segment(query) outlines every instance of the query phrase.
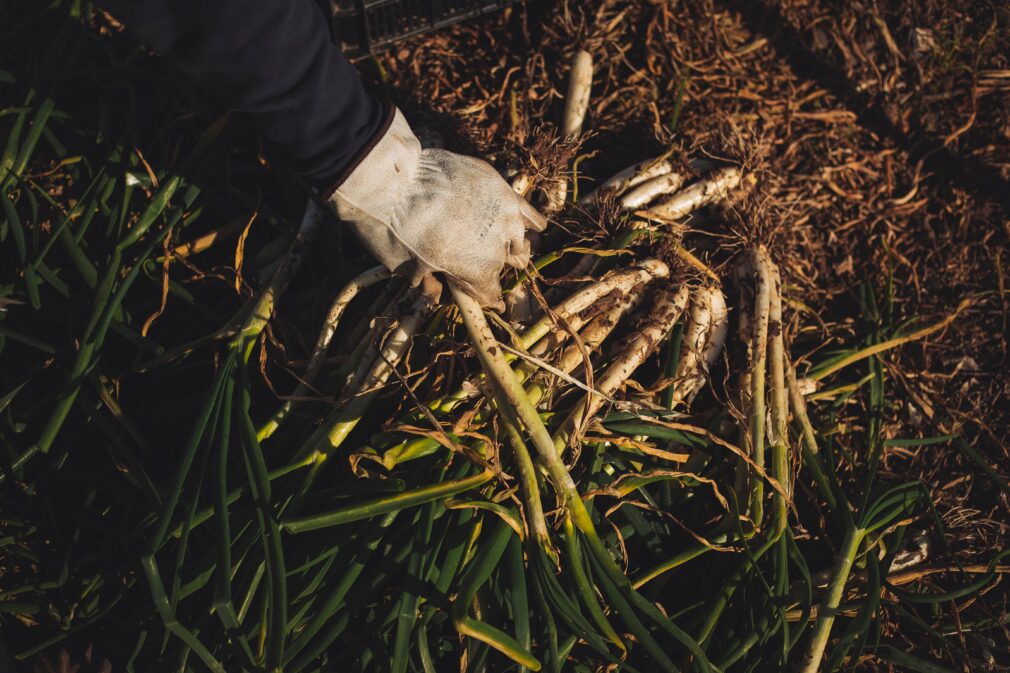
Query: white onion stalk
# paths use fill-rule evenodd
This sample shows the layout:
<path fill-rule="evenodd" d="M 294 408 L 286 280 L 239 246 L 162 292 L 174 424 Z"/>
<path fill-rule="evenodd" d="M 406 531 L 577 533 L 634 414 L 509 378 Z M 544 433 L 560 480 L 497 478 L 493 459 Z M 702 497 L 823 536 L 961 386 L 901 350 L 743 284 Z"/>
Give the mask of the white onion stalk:
<path fill-rule="evenodd" d="M 506 358 L 514 362 L 509 356 L 521 361 L 513 370 L 519 382 L 526 382 L 538 368 L 542 368 L 543 360 L 552 351 L 563 346 L 575 333 L 587 348 L 591 348 L 580 332 L 587 323 L 587 319 L 580 314 L 576 314 L 566 322 L 566 329 L 556 329 L 525 352 L 517 350 L 503 344 L 502 346 L 506 353 Z M 566 373 L 577 366 L 578 362 L 566 363 L 563 356 L 573 349 L 579 351 L 578 344 L 566 347 L 556 369 Z M 593 322 L 601 317 L 597 316 Z"/>
<path fill-rule="evenodd" d="M 722 169 L 682 190 L 668 199 L 644 212 L 645 217 L 654 217 L 660 220 L 677 220 L 689 214 L 695 210 L 711 203 L 723 200 L 736 188 L 741 184 L 742 174 L 739 168 L 730 166 Z"/>
<path fill-rule="evenodd" d="M 748 255 L 742 255 L 736 266 L 734 275 L 738 291 L 738 308 L 737 331 L 738 341 L 741 346 L 741 359 L 745 364 L 739 371 L 737 385 L 739 412 L 745 418 L 750 405 L 752 382 L 752 373 L 750 364 L 753 360 L 752 343 L 752 288 L 750 282 L 753 276 L 754 270 Z M 742 457 L 737 460 L 734 488 L 740 501 L 744 501 L 744 496 L 749 476 L 749 467 Z M 746 421 L 742 421 L 739 430 L 739 444 L 749 454 L 753 454 L 753 448 Z"/>
<path fill-rule="evenodd" d="M 642 327 L 599 379 L 595 383 L 595 392 L 587 394 L 568 415 L 555 435 L 555 444 L 560 452 L 572 437 L 579 434 L 607 398 L 611 397 L 649 356 L 683 313 L 689 300 L 689 293 L 686 287 L 682 286 L 676 291 L 661 292 L 657 298 L 656 303 Z"/>
<path fill-rule="evenodd" d="M 707 289 L 709 297 L 710 307 L 712 315 L 712 324 L 703 353 L 706 370 L 710 370 L 719 358 L 724 349 L 729 329 L 729 314 L 725 296 L 720 288 L 712 286 Z"/>
<path fill-rule="evenodd" d="M 578 343 L 568 346 L 558 358 L 554 369 L 566 374 L 573 371 L 581 364 L 585 364 L 585 353 L 596 351 L 618 324 L 623 315 L 639 306 L 643 299 L 643 292 L 623 293 L 608 311 L 592 319 L 579 334 L 584 350 Z M 534 405 L 540 403 L 550 386 L 549 382 L 535 382 L 525 390 Z"/>
<path fill-rule="evenodd" d="M 686 177 L 682 173 L 667 172 L 658 176 L 645 180 L 623 195 L 620 202 L 623 210 L 635 210 L 645 206 L 657 198 L 677 192 L 686 181 Z M 695 174 L 700 174 L 712 170 L 715 165 L 711 160 L 703 159 L 697 159 L 690 162 L 691 171 Z"/>
<path fill-rule="evenodd" d="M 574 56 L 572 61 L 562 127 L 562 136 L 566 138 L 576 137 L 580 134 L 589 103 L 593 74 L 593 64 L 592 57 L 586 50 L 579 50 Z"/>
<path fill-rule="evenodd" d="M 750 349 L 751 345 L 751 328 L 752 312 L 750 304 L 753 300 L 749 285 L 753 276 L 754 270 L 749 256 L 743 255 L 737 264 L 734 274 L 738 290 L 738 318 L 737 322 L 739 343 L 742 345 L 746 362 L 751 362 L 753 355 Z M 749 395 L 750 387 L 751 372 L 749 367 L 743 367 L 740 372 L 739 382 L 740 386 L 740 395 L 744 406 Z"/>
<path fill-rule="evenodd" d="M 684 184 L 685 178 L 682 174 L 672 172 L 648 180 L 626 193 L 620 200 L 622 210 L 634 210 L 646 205 L 658 197 L 675 192 Z"/>
<path fill-rule="evenodd" d="M 688 322 L 685 331 L 676 374 L 674 380 L 673 405 L 689 404 L 702 388 L 706 380 L 708 371 L 715 362 L 722 350 L 728 330 L 728 313 L 724 296 L 717 287 L 705 287 L 696 292 L 692 300 Z"/>
<path fill-rule="evenodd" d="M 342 397 L 351 398 L 373 392 L 385 384 L 394 368 L 403 357 L 414 335 L 420 327 L 423 319 L 431 310 L 433 306 L 431 298 L 423 293 L 420 293 L 410 306 L 399 318 L 395 328 L 385 337 L 378 359 L 363 378 L 356 390 L 347 391 Z"/>
<path fill-rule="evenodd" d="M 306 369 L 305 379 L 309 383 L 314 379 L 341 317 L 349 304 L 360 292 L 377 283 L 389 278 L 391 274 L 384 266 L 377 266 L 364 272 L 345 285 L 338 294 L 331 305 L 313 352 Z"/>
<path fill-rule="evenodd" d="M 695 293 L 691 300 L 687 323 L 684 330 L 674 383 L 673 402 L 674 408 L 685 401 L 695 390 L 703 385 L 704 377 L 699 365 L 711 325 L 711 312 L 707 293 L 702 290 Z"/>
<path fill-rule="evenodd" d="M 764 246 L 759 246 L 751 251 L 749 262 L 753 270 L 754 292 L 754 310 L 752 315 L 750 341 L 750 360 L 748 364 L 751 372 L 748 418 L 749 444 L 754 464 L 763 469 L 765 465 L 765 437 L 766 383 L 770 305 L 773 280 L 770 260 Z M 753 475 L 751 484 L 750 517 L 760 527 L 763 513 L 763 482 L 757 475 Z"/>
<path fill-rule="evenodd" d="M 578 203 L 584 206 L 592 204 L 596 200 L 597 196 L 605 192 L 612 192 L 619 195 L 629 189 L 652 179 L 670 173 L 673 169 L 673 163 L 662 156 L 637 163 L 620 171 L 604 181 L 595 189 L 580 198 Z"/>
<path fill-rule="evenodd" d="M 592 56 L 587 52 L 581 49 L 573 56 L 561 128 L 561 134 L 564 139 L 569 140 L 577 138 L 581 132 L 590 97 L 593 73 Z M 560 212 L 564 208 L 569 191 L 568 176 L 562 175 L 544 187 L 546 202 L 543 209 L 548 215 Z"/>
<path fill-rule="evenodd" d="M 599 315 L 592 319 L 580 333 L 580 337 L 587 348 L 591 350 L 598 348 L 616 326 L 623 315 L 639 306 L 644 298 L 642 293 L 623 294 L 619 299 L 605 314 Z M 584 361 L 581 350 L 575 345 L 571 345 L 559 357 L 558 368 L 566 372 L 571 371 Z"/>
<path fill-rule="evenodd" d="M 390 277 L 390 273 L 384 266 L 377 266 L 359 275 L 342 288 L 332 303 L 303 376 L 288 400 L 260 428 L 257 433 L 257 439 L 261 442 L 272 435 L 283 421 L 290 414 L 298 400 L 309 392 L 321 366 L 342 314 L 353 299 L 363 290 Z"/>
<path fill-rule="evenodd" d="M 555 319 L 562 323 L 573 315 L 588 308 L 601 299 L 615 291 L 625 294 L 630 293 L 635 286 L 641 283 L 647 283 L 657 278 L 663 278 L 669 276 L 669 267 L 664 263 L 655 259 L 646 259 L 630 270 L 613 272 L 578 291 L 551 310 Z M 521 340 L 524 347 L 528 348 L 550 331 L 554 324 L 552 317 L 548 315 L 541 318 L 522 335 Z"/>
<path fill-rule="evenodd" d="M 771 455 L 773 475 L 786 491 L 785 495 L 776 492 L 774 499 L 775 531 L 783 532 L 788 524 L 788 504 L 785 496 L 791 497 L 792 490 L 790 479 L 791 475 L 789 467 L 788 426 L 789 410 L 785 371 L 786 367 L 781 295 L 781 279 L 777 266 L 768 259 L 769 273 L 772 279 L 769 318 L 769 373 L 771 381 L 770 395 L 771 419 L 769 441 L 772 445 Z"/>
<path fill-rule="evenodd" d="M 396 317 L 395 324 L 381 340 L 381 343 L 373 342 L 361 359 L 357 368 L 349 377 L 340 396 L 341 400 L 349 400 L 355 397 L 367 394 L 384 385 L 392 370 L 388 367 L 383 368 L 384 362 L 396 364 L 402 356 L 413 335 L 419 327 L 422 317 L 430 311 L 434 305 L 433 296 L 422 291 L 409 307 Z M 380 335 L 389 328 L 380 323 L 375 330 L 376 334 Z"/>
<path fill-rule="evenodd" d="M 340 446 L 361 419 L 362 413 L 376 393 L 386 382 L 407 351 L 414 335 L 420 328 L 424 318 L 431 310 L 433 302 L 428 293 L 420 291 L 409 308 L 400 315 L 396 325 L 385 338 L 374 360 L 366 357 L 341 397 L 346 401 L 321 427 L 310 439 L 296 458 L 301 459 L 314 454 L 314 464 L 303 485 L 308 486 L 314 479 L 318 469 L 329 455 Z"/>
<path fill-rule="evenodd" d="M 785 368 L 781 294 L 781 281 L 777 266 L 769 261 L 769 275 L 772 279 L 770 299 L 769 326 L 769 374 L 771 381 L 769 392 L 771 422 L 766 433 L 770 443 L 775 444 L 785 441 L 788 418 L 788 390 L 785 379 Z"/>

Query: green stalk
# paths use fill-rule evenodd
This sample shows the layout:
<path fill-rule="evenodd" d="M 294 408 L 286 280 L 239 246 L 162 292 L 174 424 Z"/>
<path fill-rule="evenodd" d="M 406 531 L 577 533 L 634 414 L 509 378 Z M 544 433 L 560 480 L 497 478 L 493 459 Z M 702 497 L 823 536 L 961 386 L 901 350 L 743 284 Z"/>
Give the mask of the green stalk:
<path fill-rule="evenodd" d="M 807 412 L 806 401 L 799 388 L 795 370 L 791 365 L 787 363 L 786 372 L 788 386 L 793 412 L 799 425 L 802 440 L 801 447 L 804 464 L 808 467 L 818 487 L 819 492 L 825 500 L 828 511 L 837 511 L 838 503 L 827 473 L 821 459 L 815 432 Z"/>
<path fill-rule="evenodd" d="M 478 589 L 488 580 L 508 546 L 514 532 L 507 524 L 499 520 L 491 534 L 491 538 L 472 562 L 462 580 L 451 610 L 451 616 L 454 627 L 461 635 L 469 637 L 491 646 L 521 666 L 537 672 L 541 669 L 541 662 L 534 657 L 516 640 L 499 629 L 468 616 L 468 610 Z"/>
<path fill-rule="evenodd" d="M 159 572 L 153 555 L 148 554 L 141 559 L 141 566 L 148 580 L 157 609 L 168 632 L 178 637 L 188 649 L 192 649 L 212 673 L 226 673 L 226 669 L 222 665 L 199 639 L 195 633 L 184 626 L 179 622 L 172 608 L 160 578 Z"/>
<path fill-rule="evenodd" d="M 324 513 L 303 517 L 285 519 L 280 526 L 287 532 L 296 534 L 323 528 L 341 525 L 366 518 L 370 518 L 437 500 L 446 499 L 461 492 L 475 488 L 491 480 L 494 476 L 493 472 L 486 470 L 475 475 L 458 480 L 442 482 Z"/>
<path fill-rule="evenodd" d="M 566 517 L 564 524 L 564 539 L 569 559 L 579 596 L 589 613 L 590 618 L 603 635 L 620 649 L 622 655 L 626 656 L 627 648 L 623 641 L 606 618 L 599 604 L 594 590 L 586 570 L 580 544 L 570 517 Z"/>
<path fill-rule="evenodd" d="M 228 454 L 231 442 L 233 390 L 234 377 L 229 377 L 223 397 L 219 420 L 220 424 L 219 433 L 216 438 L 217 450 L 217 474 L 218 480 L 214 508 L 214 517 L 217 524 L 218 554 L 216 573 L 217 579 L 214 589 L 213 610 L 220 620 L 229 638 L 238 644 L 239 653 L 245 666 L 252 669 L 256 667 L 255 658 L 247 639 L 241 631 L 239 619 L 232 600 L 232 574 L 233 570 L 232 549 L 234 542 L 231 532 L 227 485 Z M 187 522 L 189 528 L 195 527 L 195 516 L 193 522 Z"/>
<path fill-rule="evenodd" d="M 840 357 L 831 359 L 809 373 L 809 378 L 819 381 L 851 364 L 881 353 L 907 343 L 922 339 L 948 326 L 965 310 L 972 305 L 973 300 L 969 297 L 962 300 L 953 312 L 937 323 L 909 334 L 873 344 Z"/>
<path fill-rule="evenodd" d="M 250 397 L 248 387 L 241 384 L 239 405 L 236 411 L 239 429 L 242 433 L 250 491 L 256 508 L 267 567 L 268 588 L 270 593 L 269 607 L 270 620 L 265 659 L 268 670 L 280 672 L 284 658 L 285 635 L 287 631 L 287 576 L 280 530 L 272 503 L 270 486 L 263 454 L 255 436 L 255 430 L 249 415 Z"/>
<path fill-rule="evenodd" d="M 498 408 L 501 420 L 514 453 L 527 523 L 531 535 L 541 547 L 548 551 L 551 547 L 548 527 L 541 502 L 535 466 L 519 430 L 519 424 L 512 407 L 502 406 Z"/>
<path fill-rule="evenodd" d="M 527 581 L 527 574 L 523 554 L 523 546 L 519 538 L 512 538 L 508 550 L 508 557 L 510 585 L 510 605 L 514 623 L 515 640 L 524 651 L 532 652 L 532 639 Z M 527 673 L 530 669 L 521 666 L 518 673 Z"/>
<path fill-rule="evenodd" d="M 200 415 L 190 435 L 180 463 L 159 515 L 157 526 L 149 544 L 149 553 L 153 555 L 163 544 L 176 507 L 180 499 L 184 484 L 211 417 L 215 414 L 218 407 L 221 403 L 221 397 L 226 381 L 230 379 L 232 369 L 235 365 L 236 355 L 233 351 L 225 360 L 218 372 L 210 392 L 207 397 Z"/>
<path fill-rule="evenodd" d="M 691 546 L 675 555 L 669 559 L 641 573 L 634 579 L 633 588 L 638 589 L 659 576 L 684 564 L 712 550 L 709 546 L 699 543 Z M 709 540 L 712 545 L 722 545 L 734 540 L 735 536 L 728 533 L 722 533 Z"/>
<path fill-rule="evenodd" d="M 48 453 L 65 422 L 76 400 L 85 376 L 93 365 L 94 356 L 102 344 L 103 333 L 97 338 L 102 317 L 107 313 L 112 314 L 109 309 L 119 307 L 115 302 L 116 295 L 121 296 L 129 288 L 136 276 L 133 272 L 120 283 L 120 292 L 113 296 L 113 288 L 121 270 L 123 253 L 126 246 L 121 243 L 116 247 L 100 284 L 96 291 L 90 318 L 85 330 L 77 356 L 68 376 L 66 385 L 56 402 L 48 420 L 36 444 L 37 452 Z M 147 245 L 148 253 L 169 233 L 171 228 L 167 227 Z M 139 271 L 144 257 L 134 265 L 134 270 Z"/>
<path fill-rule="evenodd" d="M 417 590 L 405 587 L 396 609 L 397 613 L 392 658 L 390 669 L 391 673 L 406 673 L 409 660 L 410 638 L 417 620 L 417 609 L 421 597 Z M 434 507 L 429 505 L 423 515 L 418 536 L 418 548 L 412 551 L 407 564 L 407 577 L 423 579 L 422 572 L 426 564 L 426 554 L 430 552 L 428 545 L 432 532 Z"/>
<path fill-rule="evenodd" d="M 465 325 L 475 345 L 478 357 L 489 379 L 495 383 L 494 392 L 500 395 L 498 407 L 511 406 L 529 434 L 541 460 L 545 465 L 557 492 L 575 524 L 580 530 L 593 529 L 593 525 L 574 483 L 563 462 L 554 447 L 554 442 L 542 421 L 537 410 L 514 375 L 492 333 L 480 306 L 474 299 L 454 285 L 450 285 L 453 297 L 459 307 Z"/>
<path fill-rule="evenodd" d="M 275 469 L 268 472 L 268 479 L 272 482 L 285 475 L 312 464 L 310 460 L 306 460 L 300 463 L 292 463 Z M 204 507 L 195 514 L 192 524 L 194 529 L 216 516 L 216 503 Z M 234 504 L 247 493 L 247 487 L 240 485 L 230 490 L 223 499 L 227 506 Z M 178 538 L 181 534 L 182 523 L 169 532 L 170 536 Z"/>
<path fill-rule="evenodd" d="M 363 539 L 354 541 L 357 543 L 350 552 L 351 558 L 347 565 L 339 567 L 343 572 L 337 584 L 325 594 L 321 594 L 319 604 L 309 622 L 287 649 L 287 669 L 299 672 L 321 653 L 330 641 L 325 637 L 321 639 L 322 643 L 312 643 L 314 638 L 330 620 L 343 604 L 346 596 L 365 569 L 373 554 L 398 515 L 398 510 L 386 514 L 378 523 L 369 527 Z"/>
<path fill-rule="evenodd" d="M 633 589 L 629 580 L 607 551 L 595 528 L 589 513 L 541 418 L 505 360 L 489 327 L 479 304 L 463 291 L 449 284 L 468 331 L 474 342 L 479 359 L 489 379 L 495 382 L 495 392 L 499 394 L 498 406 L 512 405 L 529 434 L 572 523 L 586 538 L 594 561 L 603 569 L 605 576 L 604 588 L 609 599 L 615 602 L 626 623 L 654 659 L 667 670 L 677 670 L 672 662 L 627 604 L 625 596 L 629 597 L 638 609 L 646 611 L 652 620 L 692 650 L 705 669 L 709 669 L 708 661 L 695 643 L 671 623 L 653 606 Z"/>
<path fill-rule="evenodd" d="M 737 590 L 743 582 L 744 575 L 773 547 L 777 544 L 782 535 L 778 533 L 763 541 L 760 547 L 743 559 L 735 572 L 723 583 L 723 587 L 718 596 L 713 603 L 696 637 L 697 640 L 707 647 L 710 643 L 708 642 L 714 632 L 722 613 Z M 737 538 L 747 540 L 746 536 L 739 538 L 739 530 Z"/>
<path fill-rule="evenodd" d="M 798 669 L 799 673 L 818 673 L 828 641 L 833 623 L 843 596 L 846 583 L 861 544 L 867 532 L 864 528 L 853 527 L 848 530 L 836 560 L 831 581 L 819 607 L 817 621 L 806 651 Z"/>

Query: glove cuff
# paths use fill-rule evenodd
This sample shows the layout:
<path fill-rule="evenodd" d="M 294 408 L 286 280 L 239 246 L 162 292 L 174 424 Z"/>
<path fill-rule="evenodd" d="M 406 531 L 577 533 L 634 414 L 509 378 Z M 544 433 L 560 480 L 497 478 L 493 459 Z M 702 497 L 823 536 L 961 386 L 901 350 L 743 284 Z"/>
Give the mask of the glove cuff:
<path fill-rule="evenodd" d="M 339 218 L 350 224 L 370 252 L 393 272 L 411 256 L 399 231 L 399 218 L 420 170 L 421 145 L 400 111 L 394 108 L 392 118 L 385 132 L 327 199 Z"/>
<path fill-rule="evenodd" d="M 391 212 L 416 176 L 421 153 L 421 145 L 401 112 L 396 107 L 392 107 L 384 130 L 377 135 L 370 148 L 366 148 L 356 163 L 349 168 L 349 172 L 331 188 L 323 197 L 332 203 L 341 219 L 352 221 L 359 219 L 354 211 L 363 210 L 373 217 Z"/>
<path fill-rule="evenodd" d="M 397 113 L 397 107 L 389 105 L 382 110 L 382 117 L 378 126 L 367 142 L 363 144 L 348 164 L 338 173 L 336 177 L 323 185 L 319 192 L 322 199 L 328 201 L 336 190 L 346 181 L 349 176 L 360 164 L 365 157 L 369 155 L 379 142 L 387 133 Z"/>

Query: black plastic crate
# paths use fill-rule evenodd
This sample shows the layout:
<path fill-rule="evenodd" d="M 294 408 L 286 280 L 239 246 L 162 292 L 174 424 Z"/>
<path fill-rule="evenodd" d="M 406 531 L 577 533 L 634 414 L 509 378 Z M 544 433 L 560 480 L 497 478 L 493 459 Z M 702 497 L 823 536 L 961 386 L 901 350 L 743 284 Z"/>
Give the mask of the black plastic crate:
<path fill-rule="evenodd" d="M 350 55 L 361 55 L 380 51 L 397 41 L 406 37 L 432 31 L 466 19 L 497 11 L 514 4 L 520 0 L 330 0 L 334 39 Z"/>

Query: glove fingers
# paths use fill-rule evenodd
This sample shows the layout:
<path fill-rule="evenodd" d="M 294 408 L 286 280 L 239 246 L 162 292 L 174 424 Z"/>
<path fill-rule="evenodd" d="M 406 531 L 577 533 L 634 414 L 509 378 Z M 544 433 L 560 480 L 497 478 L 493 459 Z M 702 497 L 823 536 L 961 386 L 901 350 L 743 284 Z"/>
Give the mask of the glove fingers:
<path fill-rule="evenodd" d="M 530 241 L 521 233 L 518 237 L 514 237 L 509 240 L 507 250 L 506 263 L 517 269 L 523 269 L 528 265 L 531 255 L 531 248 Z"/>
<path fill-rule="evenodd" d="M 539 232 L 544 230 L 548 222 L 547 218 L 543 215 L 527 201 L 521 197 L 515 196 L 519 204 L 520 213 L 525 223 L 525 228 Z"/>
<path fill-rule="evenodd" d="M 449 282 L 456 285 L 461 288 L 478 302 L 482 308 L 487 308 L 499 312 L 504 311 L 505 307 L 500 287 L 496 278 L 492 281 L 475 284 L 461 278 L 454 276 L 450 278 Z"/>
<path fill-rule="evenodd" d="M 410 287 L 420 287 L 423 295 L 429 298 L 432 302 L 437 303 L 442 291 L 442 283 L 435 277 L 430 268 L 425 265 L 419 263 L 414 265 L 413 269 L 410 273 Z"/>

